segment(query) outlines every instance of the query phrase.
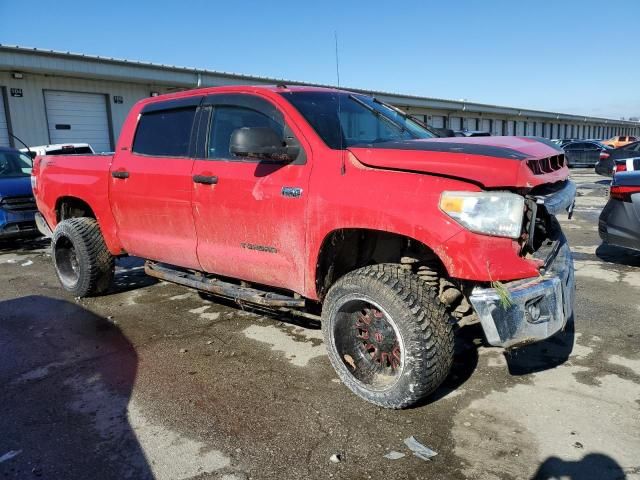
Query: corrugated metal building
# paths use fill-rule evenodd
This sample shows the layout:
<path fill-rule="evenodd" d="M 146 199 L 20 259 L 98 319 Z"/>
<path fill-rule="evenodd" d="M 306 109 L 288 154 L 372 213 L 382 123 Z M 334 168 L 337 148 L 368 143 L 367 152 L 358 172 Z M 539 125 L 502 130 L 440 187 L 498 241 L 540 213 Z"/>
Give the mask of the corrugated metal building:
<path fill-rule="evenodd" d="M 232 84 L 304 84 L 300 82 L 138 62 L 78 54 L 0 45 L 0 145 L 14 145 L 14 141 L 7 133 L 11 131 L 30 145 L 54 143 L 88 142 L 98 151 L 112 151 L 122 124 L 131 106 L 138 100 L 148 96 L 201 86 L 212 86 Z M 495 135 L 533 135 L 551 138 L 608 138 L 614 135 L 640 135 L 640 123 L 625 121 L 457 101 L 351 89 L 355 91 L 370 93 L 421 118 L 434 127 L 488 131 Z"/>

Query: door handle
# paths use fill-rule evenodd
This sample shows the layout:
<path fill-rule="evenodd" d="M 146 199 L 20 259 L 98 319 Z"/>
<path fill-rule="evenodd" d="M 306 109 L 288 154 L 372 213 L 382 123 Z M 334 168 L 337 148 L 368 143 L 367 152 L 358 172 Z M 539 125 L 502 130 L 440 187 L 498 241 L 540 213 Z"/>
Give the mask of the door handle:
<path fill-rule="evenodd" d="M 192 177 L 194 183 L 197 183 L 209 185 L 217 184 L 218 182 L 218 178 L 217 176 L 207 175 L 195 175 Z"/>
<path fill-rule="evenodd" d="M 129 172 L 121 170 L 117 170 L 119 171 L 112 171 L 111 174 L 113 178 L 121 179 L 125 179 L 129 177 Z"/>

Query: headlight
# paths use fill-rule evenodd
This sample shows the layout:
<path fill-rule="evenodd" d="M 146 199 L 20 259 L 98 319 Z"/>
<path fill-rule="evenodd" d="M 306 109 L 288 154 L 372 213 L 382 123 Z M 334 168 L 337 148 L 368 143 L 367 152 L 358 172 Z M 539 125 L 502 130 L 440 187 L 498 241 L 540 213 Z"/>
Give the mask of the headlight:
<path fill-rule="evenodd" d="M 460 224 L 473 232 L 503 237 L 518 238 L 521 232 L 524 210 L 524 198 L 519 195 L 507 192 L 464 192 L 446 191 L 441 194 L 440 205 L 441 210 Z"/>

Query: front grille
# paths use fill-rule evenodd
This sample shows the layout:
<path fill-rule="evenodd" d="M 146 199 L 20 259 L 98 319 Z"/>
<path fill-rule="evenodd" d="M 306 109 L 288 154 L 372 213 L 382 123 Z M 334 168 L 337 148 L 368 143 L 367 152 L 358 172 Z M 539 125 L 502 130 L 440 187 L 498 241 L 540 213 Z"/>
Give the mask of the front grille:
<path fill-rule="evenodd" d="M 536 175 L 541 175 L 553 172 L 559 170 L 564 167 L 565 163 L 565 158 L 564 154 L 560 154 L 542 159 L 527 160 L 527 164 L 530 170 Z"/>
<path fill-rule="evenodd" d="M 0 208 L 11 211 L 28 211 L 36 209 L 36 205 L 35 198 L 30 195 L 23 196 L 5 197 L 0 200 Z"/>

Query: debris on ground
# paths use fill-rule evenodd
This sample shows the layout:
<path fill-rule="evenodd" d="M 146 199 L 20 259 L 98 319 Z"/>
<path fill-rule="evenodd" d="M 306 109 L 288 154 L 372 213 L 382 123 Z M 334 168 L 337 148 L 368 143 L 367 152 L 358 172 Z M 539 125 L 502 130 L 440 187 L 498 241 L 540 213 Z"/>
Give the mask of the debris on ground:
<path fill-rule="evenodd" d="M 30 260 L 26 261 L 27 262 L 21 264 L 21 266 L 24 266 L 22 267 L 33 265 L 33 261 L 31 260 Z"/>
<path fill-rule="evenodd" d="M 5 455 L 0 456 L 0 463 L 7 461 L 15 457 L 21 453 L 22 453 L 22 450 L 11 450 L 4 454 Z"/>
<path fill-rule="evenodd" d="M 189 351 L 185 348 L 181 348 L 178 352 L 183 354 L 188 352 Z"/>
<path fill-rule="evenodd" d="M 331 454 L 330 461 L 333 463 L 339 463 L 342 461 L 342 457 L 341 454 L 337 453 L 332 455 Z"/>
<path fill-rule="evenodd" d="M 405 457 L 405 454 L 400 452 L 395 451 L 391 451 L 383 456 L 386 458 L 392 460 L 397 460 L 401 458 Z"/>
<path fill-rule="evenodd" d="M 413 436 L 404 439 L 405 445 L 419 458 L 425 460 L 429 460 L 433 457 L 438 453 L 432 450 L 421 443 Z"/>

